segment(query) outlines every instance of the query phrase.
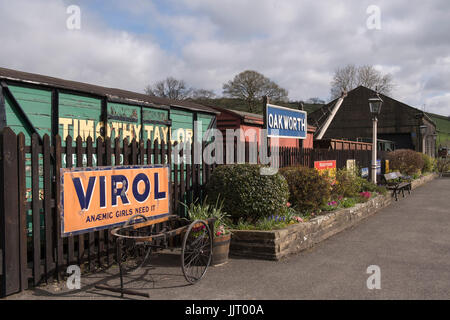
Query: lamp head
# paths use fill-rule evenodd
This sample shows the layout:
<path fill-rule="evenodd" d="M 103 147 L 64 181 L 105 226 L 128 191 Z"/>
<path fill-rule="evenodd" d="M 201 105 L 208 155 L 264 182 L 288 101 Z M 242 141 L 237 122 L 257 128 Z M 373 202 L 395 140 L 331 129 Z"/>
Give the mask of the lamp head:
<path fill-rule="evenodd" d="M 377 95 L 377 97 L 368 99 L 369 107 L 370 111 L 373 116 L 375 116 L 379 115 L 381 111 L 381 107 L 383 102 L 381 98 Z"/>
<path fill-rule="evenodd" d="M 420 133 L 423 135 L 425 135 L 427 130 L 427 126 L 425 125 L 421 125 L 420 128 Z"/>

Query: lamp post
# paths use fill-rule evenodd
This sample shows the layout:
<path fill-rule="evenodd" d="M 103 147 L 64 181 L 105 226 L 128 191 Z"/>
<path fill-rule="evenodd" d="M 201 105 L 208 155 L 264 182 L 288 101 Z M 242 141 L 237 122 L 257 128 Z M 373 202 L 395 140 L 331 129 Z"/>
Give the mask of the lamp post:
<path fill-rule="evenodd" d="M 433 140 L 433 146 L 432 150 L 433 154 L 430 156 L 435 157 L 436 157 L 436 151 L 437 147 L 436 149 L 437 134 L 435 132 L 432 136 Z"/>
<path fill-rule="evenodd" d="M 369 104 L 370 111 L 372 115 L 373 129 L 373 137 L 372 142 L 373 140 L 372 149 L 372 182 L 376 184 L 377 182 L 377 120 L 378 122 L 377 117 L 380 113 L 381 109 L 382 101 L 377 92 L 377 97 L 373 98 L 369 98 L 368 102 Z"/>
<path fill-rule="evenodd" d="M 426 143 L 425 139 L 427 130 L 427 126 L 426 125 L 422 125 L 420 126 L 420 130 L 422 141 L 422 153 L 426 154 Z"/>

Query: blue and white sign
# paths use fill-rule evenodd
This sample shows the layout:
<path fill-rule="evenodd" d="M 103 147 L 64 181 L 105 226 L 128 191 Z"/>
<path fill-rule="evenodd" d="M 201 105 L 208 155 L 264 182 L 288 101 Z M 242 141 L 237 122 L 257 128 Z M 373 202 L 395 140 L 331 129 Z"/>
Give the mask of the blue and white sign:
<path fill-rule="evenodd" d="M 376 169 L 377 167 L 376 171 L 377 175 L 380 175 L 381 173 L 381 160 L 377 160 L 376 165 L 377 165 Z"/>
<path fill-rule="evenodd" d="M 307 113 L 304 111 L 292 109 L 275 105 L 267 104 L 266 109 L 266 127 L 268 131 L 268 137 L 289 138 L 306 139 L 307 135 Z"/>
<path fill-rule="evenodd" d="M 361 177 L 365 178 L 369 176 L 369 168 L 365 167 L 366 168 L 361 168 Z"/>

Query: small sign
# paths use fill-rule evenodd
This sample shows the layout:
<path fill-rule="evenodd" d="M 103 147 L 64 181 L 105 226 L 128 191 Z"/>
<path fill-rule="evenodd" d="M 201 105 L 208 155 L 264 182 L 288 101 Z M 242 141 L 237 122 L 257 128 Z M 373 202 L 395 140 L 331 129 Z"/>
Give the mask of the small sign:
<path fill-rule="evenodd" d="M 361 177 L 366 178 L 369 176 L 369 168 L 365 167 L 366 168 L 361 168 Z"/>
<path fill-rule="evenodd" d="M 62 235 L 65 236 L 99 230 L 123 224 L 132 216 L 136 214 L 141 214 L 150 219 L 157 218 L 168 215 L 170 211 L 169 200 L 169 165 L 150 165 L 146 166 L 130 166 L 78 168 L 61 168 L 61 193 Z"/>
<path fill-rule="evenodd" d="M 289 138 L 306 139 L 307 135 L 307 114 L 305 111 L 292 109 L 270 104 L 266 104 L 265 119 L 266 121 L 265 126 L 267 129 L 268 137 Z"/>
<path fill-rule="evenodd" d="M 353 174 L 356 172 L 356 160 L 354 159 L 347 159 L 346 164 L 346 166 L 347 170 Z"/>
<path fill-rule="evenodd" d="M 390 172 L 389 165 L 389 160 L 385 160 L 385 173 L 389 173 Z"/>
<path fill-rule="evenodd" d="M 325 175 L 333 179 L 335 179 L 336 175 L 336 160 L 329 160 L 325 161 L 315 161 L 314 164 L 315 169 L 322 175 Z"/>
<path fill-rule="evenodd" d="M 381 160 L 377 160 L 376 165 L 376 171 L 377 175 L 380 175 L 381 173 Z"/>

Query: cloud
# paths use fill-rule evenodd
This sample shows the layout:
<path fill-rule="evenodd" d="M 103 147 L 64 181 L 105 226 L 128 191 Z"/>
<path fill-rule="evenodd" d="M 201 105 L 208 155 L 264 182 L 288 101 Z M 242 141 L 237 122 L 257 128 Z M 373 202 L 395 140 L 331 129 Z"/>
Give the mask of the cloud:
<path fill-rule="evenodd" d="M 66 26 L 66 20 L 69 16 L 66 12 L 67 6 L 61 1 L 16 1 L 12 2 L 0 1 L 0 24 L 3 31 L 2 38 L 2 49 L 0 53 L 1 66 L 31 72 L 102 85 L 129 89 L 141 92 L 147 83 L 165 77 L 167 73 L 177 74 L 178 66 L 183 63 L 170 54 L 162 50 L 157 43 L 143 39 L 127 31 L 118 31 L 106 28 L 104 24 L 98 22 L 98 17 L 91 14 L 81 6 L 81 30 L 69 30 Z"/>
<path fill-rule="evenodd" d="M 450 105 L 450 93 L 444 93 L 446 94 L 431 97 L 431 98 L 425 100 L 425 111 L 444 115 L 445 116 L 449 116 L 450 118 L 450 108 L 447 107 Z"/>
<path fill-rule="evenodd" d="M 450 87 L 450 42 L 447 34 L 450 29 L 450 4 L 447 0 L 425 1 L 377 1 L 381 14 L 381 30 L 370 30 L 366 28 L 367 8 L 373 1 L 353 1 L 243 0 L 239 1 L 181 0 L 154 1 L 150 2 L 113 0 L 107 8 L 84 1 L 79 2 L 82 12 L 82 30 L 70 31 L 65 28 L 67 2 L 37 0 L 32 2 L 20 0 L 12 2 L 0 0 L 0 26 L 5 31 L 2 35 L 1 66 L 142 92 L 145 85 L 169 76 L 181 77 L 191 86 L 213 90 L 220 95 L 224 83 L 243 70 L 250 69 L 257 70 L 287 89 L 291 99 L 307 99 L 315 96 L 329 101 L 331 80 L 335 69 L 351 63 L 356 65 L 371 64 L 383 72 L 391 73 L 396 84 L 392 97 L 419 108 L 425 103 L 437 113 L 450 114 L 450 102 L 447 98 Z M 143 30 L 134 30 L 131 21 L 147 27 Z M 130 23 L 130 27 L 123 23 L 118 26 L 118 17 Z"/>

